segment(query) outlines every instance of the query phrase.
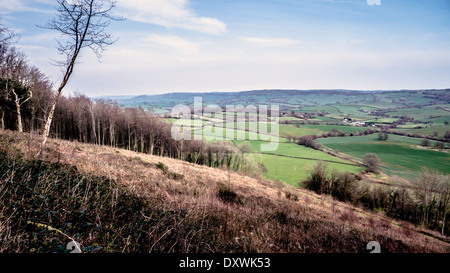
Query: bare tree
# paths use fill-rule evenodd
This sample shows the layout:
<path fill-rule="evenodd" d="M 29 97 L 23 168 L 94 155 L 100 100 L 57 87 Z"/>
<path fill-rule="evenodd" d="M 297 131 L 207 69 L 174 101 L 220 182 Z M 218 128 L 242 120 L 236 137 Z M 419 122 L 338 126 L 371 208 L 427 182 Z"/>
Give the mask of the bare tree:
<path fill-rule="evenodd" d="M 442 179 L 441 183 L 438 188 L 440 193 L 440 206 L 439 206 L 441 214 L 442 219 L 442 223 L 441 234 L 444 234 L 445 232 L 446 225 L 446 221 L 448 221 L 447 216 L 450 212 L 450 176 L 448 175 L 444 175 L 446 176 L 442 176 L 441 175 Z"/>
<path fill-rule="evenodd" d="M 6 27 L 4 25 L 0 24 L 0 63 L 2 62 L 5 55 L 10 45 L 13 41 L 13 40 L 16 36 L 14 32 L 10 30 Z"/>
<path fill-rule="evenodd" d="M 19 132 L 23 132 L 22 118 L 21 111 L 22 106 L 32 98 L 31 79 L 29 76 L 30 68 L 27 63 L 25 55 L 14 47 L 10 47 L 3 56 L 1 64 L 0 75 L 5 81 L 5 85 L 2 91 L 3 94 L 8 100 L 10 95 L 13 102 L 14 103 L 17 116 L 17 128 Z M 1 107 L 0 111 L 2 115 L 2 127 L 3 125 L 3 121 L 5 109 Z"/>
<path fill-rule="evenodd" d="M 59 31 L 62 38 L 58 42 L 58 51 L 65 59 L 57 63 L 61 68 L 64 73 L 63 79 L 56 91 L 53 101 L 43 132 L 43 140 L 37 156 L 41 155 L 43 149 L 47 141 L 56 105 L 59 98 L 64 88 L 68 82 L 73 72 L 78 57 L 82 49 L 89 48 L 95 53 L 98 59 L 100 59 L 104 50 L 115 42 L 110 34 L 105 31 L 112 20 L 121 20 L 122 18 L 116 17 L 111 14 L 112 9 L 116 6 L 116 2 L 111 0 L 57 0 L 58 5 L 57 12 L 57 17 L 52 20 L 42 28 Z"/>
<path fill-rule="evenodd" d="M 437 192 L 439 185 L 441 181 L 441 174 L 437 170 L 424 168 L 422 169 L 417 181 L 418 190 L 416 192 L 416 198 L 422 207 L 422 224 L 428 227 L 434 206 L 437 201 Z"/>
<path fill-rule="evenodd" d="M 31 114 L 30 131 L 33 132 L 38 128 L 42 128 L 44 120 L 47 115 L 46 113 L 50 107 L 49 108 L 49 103 L 51 103 L 52 91 L 52 84 L 48 77 L 43 73 L 38 68 L 34 66 L 30 68 L 28 77 L 30 82 L 29 86 L 32 95 Z"/>
<path fill-rule="evenodd" d="M 380 165 L 380 160 L 376 154 L 374 153 L 370 153 L 366 154 L 363 160 L 363 162 L 366 167 L 367 172 L 377 173 L 381 168 Z"/>

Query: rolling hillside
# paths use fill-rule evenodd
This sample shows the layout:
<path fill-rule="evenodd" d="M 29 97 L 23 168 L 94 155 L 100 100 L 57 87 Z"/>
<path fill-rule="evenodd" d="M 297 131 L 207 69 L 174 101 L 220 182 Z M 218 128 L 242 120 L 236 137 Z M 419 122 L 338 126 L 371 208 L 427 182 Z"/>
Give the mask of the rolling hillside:
<path fill-rule="evenodd" d="M 402 115 L 410 113 L 416 114 L 417 106 L 428 106 L 427 111 L 423 113 L 423 118 L 433 115 L 448 115 L 447 110 L 435 109 L 432 105 L 445 103 L 444 107 L 449 101 L 446 96 L 447 90 L 416 90 L 382 91 L 338 90 L 254 90 L 252 91 L 230 92 L 178 93 L 172 93 L 156 95 L 144 95 L 132 97 L 126 96 L 120 97 L 103 97 L 107 99 L 111 99 L 126 107 L 140 107 L 152 109 L 158 113 L 169 113 L 174 106 L 180 104 L 193 105 L 195 97 L 201 97 L 204 105 L 215 104 L 222 106 L 239 104 L 246 105 L 268 105 L 275 104 L 279 105 L 281 111 L 291 111 L 314 112 L 319 111 L 329 113 L 330 117 L 340 119 L 347 113 L 358 119 L 366 119 L 370 117 L 369 111 L 390 109 L 396 115 Z"/>
<path fill-rule="evenodd" d="M 42 159 L 33 158 L 40 140 L 38 136 L 4 131 L 0 135 L 0 188 L 1 192 L 0 233 L 3 239 L 0 243 L 0 252 L 60 252 L 71 237 L 79 242 L 84 252 L 198 252 L 203 253 L 256 252 L 367 252 L 366 246 L 369 241 L 379 241 L 383 252 L 450 252 L 449 240 L 434 232 L 418 229 L 410 224 L 388 218 L 380 214 L 369 213 L 360 209 L 305 190 L 265 180 L 167 158 L 143 154 L 115 148 L 50 139 Z"/>
<path fill-rule="evenodd" d="M 435 169 L 445 174 L 450 173 L 450 156 L 448 152 L 438 150 L 426 149 L 420 146 L 421 139 L 415 138 L 410 138 L 402 136 L 392 135 L 388 141 L 378 141 L 376 135 L 369 135 L 367 136 L 341 137 L 317 139 L 317 142 L 322 144 L 329 148 L 336 150 L 347 155 L 353 156 L 362 162 L 365 154 L 370 153 L 376 153 L 381 159 L 383 163 L 383 172 L 405 178 L 410 182 L 414 182 L 422 168 L 430 168 Z"/>

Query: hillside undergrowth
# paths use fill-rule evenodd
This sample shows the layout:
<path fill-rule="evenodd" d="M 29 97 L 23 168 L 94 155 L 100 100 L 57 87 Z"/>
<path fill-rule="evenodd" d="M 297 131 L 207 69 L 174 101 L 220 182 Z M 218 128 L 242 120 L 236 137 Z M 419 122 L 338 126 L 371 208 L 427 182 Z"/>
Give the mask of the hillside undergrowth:
<path fill-rule="evenodd" d="M 50 140 L 42 158 L 34 158 L 35 150 L 39 148 L 39 138 L 32 135 L 5 131 L 0 133 L 0 252 L 67 252 L 66 245 L 72 240 L 79 242 L 83 252 L 169 253 L 176 252 L 188 253 L 269 252 L 367 252 L 366 246 L 369 241 L 379 241 L 383 252 L 449 252 L 449 245 L 443 241 L 423 234 L 413 226 L 394 221 L 382 215 L 366 212 L 360 209 L 302 189 L 298 189 L 262 179 L 244 176 L 224 170 L 211 168 L 173 159 L 141 154 L 125 150 L 58 140 Z"/>

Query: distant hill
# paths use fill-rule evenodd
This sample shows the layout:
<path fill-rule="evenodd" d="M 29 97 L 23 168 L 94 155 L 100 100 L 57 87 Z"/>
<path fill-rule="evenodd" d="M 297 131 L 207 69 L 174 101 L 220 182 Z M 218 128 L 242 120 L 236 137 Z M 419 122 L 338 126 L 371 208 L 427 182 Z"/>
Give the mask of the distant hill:
<path fill-rule="evenodd" d="M 104 97 L 117 102 L 121 105 L 128 107 L 133 107 L 140 106 L 149 109 L 157 109 L 157 112 L 169 112 L 171 108 L 178 104 L 193 105 L 194 97 L 201 97 L 204 104 L 217 104 L 221 106 L 241 104 L 245 106 L 250 104 L 259 105 L 263 104 L 268 105 L 275 104 L 279 105 L 281 110 L 294 110 L 304 107 L 318 106 L 338 104 L 355 104 L 363 102 L 367 103 L 374 102 L 384 102 L 388 104 L 386 108 L 402 107 L 406 105 L 414 106 L 421 105 L 428 105 L 433 102 L 438 103 L 450 103 L 450 97 L 448 97 L 450 89 L 438 90 L 382 90 L 374 91 L 352 90 L 261 90 L 230 92 L 216 92 L 194 93 L 183 92 L 177 93 L 171 93 L 155 95 L 125 96 Z M 432 100 L 423 100 L 427 98 Z"/>

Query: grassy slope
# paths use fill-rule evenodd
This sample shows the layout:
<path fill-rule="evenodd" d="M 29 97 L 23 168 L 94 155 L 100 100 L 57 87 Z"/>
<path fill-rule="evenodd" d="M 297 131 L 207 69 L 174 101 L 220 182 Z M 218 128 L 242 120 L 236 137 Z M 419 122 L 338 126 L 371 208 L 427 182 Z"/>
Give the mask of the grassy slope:
<path fill-rule="evenodd" d="M 254 157 L 261 160 L 265 165 L 268 171 L 265 177 L 268 179 L 279 180 L 294 186 L 298 186 L 300 182 L 305 180 L 310 174 L 316 162 L 316 160 L 310 160 L 294 158 L 289 158 L 281 156 L 263 154 L 261 155 L 255 155 Z M 354 173 L 359 173 L 364 169 L 360 167 L 340 164 L 339 163 L 327 162 L 328 169 L 330 172 L 335 171 L 346 171 Z M 323 160 L 322 156 L 317 159 L 318 160 Z M 334 156 L 332 160 L 337 160 Z"/>
<path fill-rule="evenodd" d="M 343 171 L 347 171 L 355 173 L 361 172 L 363 168 L 356 166 L 345 165 L 350 162 L 341 159 L 313 149 L 297 145 L 293 143 L 286 143 L 287 139 L 279 137 L 278 160 L 276 155 L 264 154 L 265 155 L 251 155 L 255 160 L 264 164 L 268 171 L 264 176 L 268 179 L 276 179 L 295 186 L 302 181 L 308 176 L 315 161 L 316 160 L 333 161 L 329 163 L 330 171 L 336 170 Z M 301 136 L 321 133 L 329 129 L 336 128 L 340 130 L 349 131 L 366 130 L 359 127 L 322 125 L 324 126 L 308 125 L 316 129 L 311 129 L 306 126 L 302 125 L 298 128 L 293 125 L 280 124 L 280 136 L 286 136 L 289 134 L 292 136 Z M 260 140 L 260 134 L 252 132 L 227 129 L 223 129 L 220 127 L 216 127 L 220 132 L 217 136 L 223 136 L 225 141 L 228 132 L 236 138 L 237 132 L 241 132 L 245 134 L 245 138 L 252 146 L 254 152 L 260 153 L 260 145 L 264 142 L 252 140 L 248 141 L 249 138 Z M 196 134 L 203 134 L 205 140 L 209 140 L 208 136 L 214 136 L 214 132 L 209 132 L 211 126 L 205 126 L 205 128 L 193 131 Z M 249 128 L 249 124 L 247 121 L 245 124 L 247 131 Z M 241 143 L 241 140 L 235 140 L 234 143 Z M 272 154 L 276 154 L 278 152 L 273 150 Z M 216 125 L 217 126 L 224 126 L 224 124 Z M 236 122 L 234 125 L 237 128 Z"/>
<path fill-rule="evenodd" d="M 397 131 L 402 131 L 410 133 L 416 133 L 420 134 L 424 136 L 434 136 L 434 132 L 438 132 L 438 137 L 444 137 L 445 133 L 448 131 L 450 131 L 450 126 L 440 125 L 434 125 L 426 128 L 414 129 L 394 129 Z"/>
<path fill-rule="evenodd" d="M 68 240 L 67 236 L 75 237 L 85 251 L 96 248 L 98 252 L 358 252 L 366 252 L 367 241 L 379 241 L 384 252 L 450 252 L 449 244 L 429 236 L 422 235 L 415 227 L 332 200 L 307 191 L 259 179 L 166 158 L 136 153 L 124 150 L 50 139 L 44 154 L 44 163 L 33 160 L 32 156 L 38 148 L 39 140 L 36 136 L 21 135 L 11 132 L 1 132 L 0 136 L 1 166 L 6 170 L 0 177 L 2 187 L 9 186 L 13 195 L 15 185 L 36 181 L 37 188 L 26 196 L 16 196 L 16 201 L 39 205 L 41 209 L 35 212 L 33 204 L 23 214 L 15 213 L 16 221 L 1 221 L 0 232 L 7 235 L 0 243 L 0 251 L 9 252 L 54 251 L 57 243 L 65 245 Z M 0 219 L 10 219 L 14 200 L 1 198 Z M 24 223 L 30 215 L 40 216 L 40 222 L 62 232 L 52 232 L 43 226 L 23 227 Z M 219 197 L 219 193 L 224 186 L 237 195 L 228 203 Z M 85 218 L 72 223 L 78 230 L 70 229 L 67 218 L 80 214 Z M 54 213 L 58 209 L 58 218 L 52 218 L 48 212 Z M 167 167 L 166 172 L 156 166 L 163 164 Z M 41 164 L 46 164 L 47 171 L 32 166 L 45 166 Z M 69 166 L 73 166 L 71 175 L 66 174 Z M 100 191 L 102 180 L 107 186 Z M 121 187 L 111 187 L 113 181 Z M 65 196 L 78 197 L 65 200 Z M 91 225 L 79 225 L 80 221 Z M 57 203 L 65 209 L 56 208 Z M 45 239 L 45 244 L 37 238 Z"/>
<path fill-rule="evenodd" d="M 279 180 L 294 186 L 297 186 L 299 182 L 307 178 L 317 160 L 321 160 L 327 162 L 330 171 L 346 171 L 356 173 L 362 172 L 364 168 L 354 165 L 350 162 L 330 155 L 326 153 L 292 143 L 279 143 L 278 150 L 268 153 L 258 154 L 252 155 L 254 159 L 264 164 L 268 171 L 264 176 L 268 179 Z M 261 153 L 260 146 L 262 142 L 256 141 L 250 141 L 253 151 L 257 153 Z M 239 143 L 241 141 L 235 141 L 235 143 Z"/>
<path fill-rule="evenodd" d="M 411 117 L 415 117 L 415 119 L 420 120 L 426 119 L 430 117 L 431 116 L 445 116 L 449 115 L 449 112 L 441 109 L 437 109 L 433 107 L 423 107 L 422 109 L 414 108 L 397 109 L 397 110 L 390 112 L 385 113 L 391 116 L 399 116 L 406 115 Z"/>
<path fill-rule="evenodd" d="M 448 153 L 424 149 L 419 147 L 421 140 L 416 138 L 410 138 L 401 136 L 391 135 L 388 141 L 377 141 L 377 135 L 370 135 L 366 136 L 328 138 L 316 140 L 320 143 L 331 149 L 336 149 L 343 153 L 362 159 L 366 153 L 376 153 L 386 167 L 382 169 L 389 174 L 392 174 L 409 179 L 414 178 L 421 167 L 426 167 L 436 169 L 446 174 L 450 173 L 450 156 Z"/>
<path fill-rule="evenodd" d="M 333 129 L 347 133 L 361 132 L 366 130 L 369 128 L 367 127 L 345 126 L 333 125 L 332 125 L 303 125 L 306 127 L 314 130 L 318 130 L 322 132 L 329 132 L 333 131 Z"/>
<path fill-rule="evenodd" d="M 348 171 L 354 173 L 362 172 L 363 168 L 356 166 L 347 165 L 349 162 L 322 152 L 309 148 L 297 145 L 294 143 L 286 143 L 288 139 L 282 138 L 289 135 L 298 137 L 308 135 L 315 135 L 332 130 L 333 128 L 347 132 L 363 131 L 367 129 L 363 127 L 325 125 L 300 125 L 299 127 L 292 125 L 280 124 L 279 129 L 280 137 L 279 142 L 279 147 L 277 151 L 269 152 L 272 154 L 256 155 L 251 155 L 255 160 L 264 164 L 268 171 L 265 175 L 266 178 L 279 180 L 295 186 L 309 175 L 315 160 L 321 160 L 328 161 L 330 171 L 338 170 L 339 171 Z M 260 141 L 252 140 L 248 141 L 252 146 L 254 152 L 260 153 Z M 251 132 L 245 132 L 246 141 L 251 137 L 259 140 L 259 134 Z M 204 135 L 211 135 L 207 132 L 208 126 L 204 129 L 195 131 L 196 134 L 203 132 Z M 234 134 L 234 130 L 224 129 L 223 131 L 224 137 L 228 131 Z M 244 128 L 249 129 L 249 124 L 247 121 Z M 233 141 L 240 144 L 243 141 Z M 278 160 L 276 155 L 278 153 Z M 233 125 L 237 128 L 236 124 Z"/>

